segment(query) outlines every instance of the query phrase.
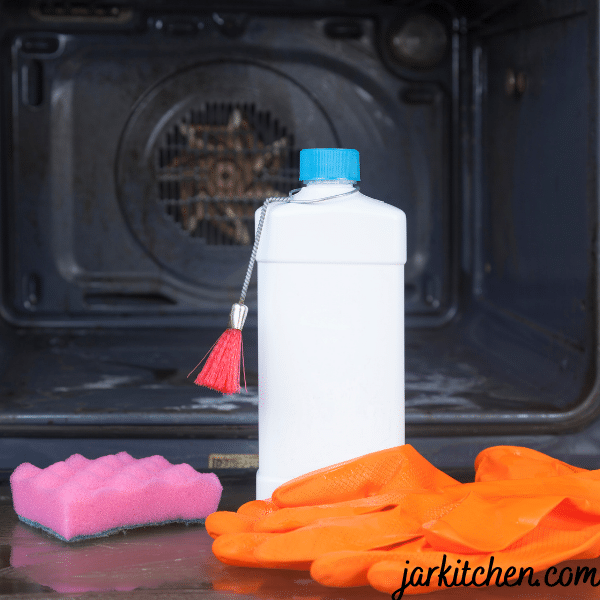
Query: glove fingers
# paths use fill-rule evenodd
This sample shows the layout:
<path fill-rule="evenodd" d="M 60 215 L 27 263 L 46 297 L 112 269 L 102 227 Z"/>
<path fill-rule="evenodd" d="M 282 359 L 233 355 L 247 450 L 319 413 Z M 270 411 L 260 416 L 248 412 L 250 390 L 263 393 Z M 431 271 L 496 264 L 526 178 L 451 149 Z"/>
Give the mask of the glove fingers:
<path fill-rule="evenodd" d="M 357 587 L 370 585 L 367 576 L 369 568 L 375 564 L 388 558 L 390 552 L 378 551 L 338 551 L 319 556 L 311 565 L 310 574 L 313 579 L 323 585 L 331 587 Z"/>
<path fill-rule="evenodd" d="M 229 565 L 248 567 L 255 567 L 289 569 L 307 571 L 310 569 L 310 561 L 294 560 L 287 562 L 283 560 L 279 561 L 275 564 L 264 563 L 257 559 L 258 549 L 265 543 L 283 534 L 259 533 L 233 533 L 231 534 L 225 534 L 219 537 L 213 542 L 212 549 L 215 556 L 222 562 Z"/>
<path fill-rule="evenodd" d="M 362 499 L 317 506 L 313 506 L 290 508 L 283 508 L 269 514 L 254 525 L 254 531 L 271 532 L 285 532 L 294 530 L 311 524 L 318 520 L 334 517 L 348 517 L 388 510 L 401 506 L 405 512 L 422 523 L 437 519 L 451 510 L 457 504 L 453 499 L 449 500 L 445 492 L 438 492 L 402 490 L 398 492 L 391 492 Z"/>
<path fill-rule="evenodd" d="M 284 534 L 275 534 L 254 551 L 258 562 L 276 567 L 279 562 L 289 562 L 312 561 L 322 554 L 343 550 L 365 550 L 379 548 L 408 541 L 420 535 L 420 523 L 400 508 L 387 511 L 351 517 L 336 517 L 317 521 L 311 525 Z"/>
<path fill-rule="evenodd" d="M 371 513 L 393 508 L 401 504 L 406 504 L 407 499 L 411 499 L 412 494 L 409 490 L 400 492 L 383 494 L 360 499 L 322 505 L 288 508 L 282 508 L 269 514 L 256 523 L 254 531 L 273 532 L 286 532 L 306 526 L 318 520 L 326 518 L 352 516 Z"/>
<path fill-rule="evenodd" d="M 312 578 L 323 585 L 333 587 L 356 587 L 369 585 L 367 574 L 370 568 L 375 564 L 389 559 L 389 557 L 397 552 L 412 552 L 420 550 L 425 543 L 424 538 L 417 538 L 403 544 L 396 549 L 385 551 L 380 550 L 366 551 L 343 551 L 333 552 L 321 555 L 314 560 L 311 566 L 310 573 Z"/>
<path fill-rule="evenodd" d="M 540 452 L 528 448 L 512 446 L 494 446 L 486 449 L 479 453 L 475 461 L 476 482 L 491 481 L 510 479 L 520 480 L 538 477 L 559 476 L 568 476 L 578 473 L 588 471 L 552 458 Z"/>
<path fill-rule="evenodd" d="M 269 500 L 256 500 L 244 504 L 235 512 L 225 511 L 221 511 L 210 514 L 206 519 L 205 524 L 208 533 L 214 539 L 226 533 L 234 533 L 251 532 L 255 530 L 254 525 L 257 521 L 278 510 L 277 506 Z"/>
<path fill-rule="evenodd" d="M 391 490 L 410 489 L 439 489 L 451 485 L 458 485 L 457 481 L 443 473 L 434 467 L 409 445 L 405 445 L 373 453 L 306 474 L 282 485 L 274 491 L 272 500 L 280 507 L 314 506 L 364 498 Z"/>
<path fill-rule="evenodd" d="M 256 500 L 248 502 L 240 506 L 237 512 L 239 514 L 260 519 L 278 510 L 278 506 L 270 500 Z"/>
<path fill-rule="evenodd" d="M 255 548 L 277 534 L 263 533 L 228 533 L 220 536 L 213 542 L 212 549 L 215 556 L 222 562 L 229 565 L 255 567 L 263 566 L 256 559 L 253 552 Z"/>
<path fill-rule="evenodd" d="M 205 526 L 208 533 L 214 540 L 225 533 L 237 533 L 253 531 L 253 526 L 256 520 L 255 518 L 228 511 L 220 511 L 208 515 L 205 521 Z"/>
<path fill-rule="evenodd" d="M 292 531 L 311 524 L 318 520 L 336 517 L 346 517 L 355 516 L 380 510 L 380 507 L 366 506 L 358 507 L 346 505 L 344 506 L 331 505 L 327 506 L 288 508 L 281 509 L 275 513 L 269 515 L 255 524 L 255 531 L 260 532 L 265 532 L 282 533 Z"/>

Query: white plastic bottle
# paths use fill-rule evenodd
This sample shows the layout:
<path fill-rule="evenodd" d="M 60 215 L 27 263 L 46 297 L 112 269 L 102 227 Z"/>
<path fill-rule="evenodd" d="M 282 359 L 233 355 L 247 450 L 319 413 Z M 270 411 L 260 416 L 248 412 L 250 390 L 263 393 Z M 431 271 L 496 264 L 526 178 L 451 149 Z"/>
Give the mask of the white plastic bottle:
<path fill-rule="evenodd" d="M 268 499 L 277 486 L 304 473 L 369 453 L 404 443 L 404 265 L 406 261 L 406 218 L 402 210 L 356 192 L 331 199 L 317 200 L 352 191 L 359 178 L 359 158 L 356 149 L 309 149 L 300 152 L 300 180 L 306 184 L 290 203 L 274 203 L 268 207 L 258 251 L 259 470 L 257 474 L 257 499 Z M 256 213 L 256 224 L 260 217 L 260 208 Z"/>

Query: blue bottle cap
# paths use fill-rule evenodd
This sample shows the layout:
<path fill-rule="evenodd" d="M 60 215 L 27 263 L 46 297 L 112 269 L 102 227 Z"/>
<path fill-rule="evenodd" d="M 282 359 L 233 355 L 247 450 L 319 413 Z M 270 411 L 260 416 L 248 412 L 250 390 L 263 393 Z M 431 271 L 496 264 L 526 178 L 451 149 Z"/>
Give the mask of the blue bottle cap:
<path fill-rule="evenodd" d="M 352 149 L 326 148 L 314 148 L 312 149 L 305 149 L 300 151 L 300 181 L 326 180 L 345 179 L 355 181 L 360 181 L 359 151 Z"/>

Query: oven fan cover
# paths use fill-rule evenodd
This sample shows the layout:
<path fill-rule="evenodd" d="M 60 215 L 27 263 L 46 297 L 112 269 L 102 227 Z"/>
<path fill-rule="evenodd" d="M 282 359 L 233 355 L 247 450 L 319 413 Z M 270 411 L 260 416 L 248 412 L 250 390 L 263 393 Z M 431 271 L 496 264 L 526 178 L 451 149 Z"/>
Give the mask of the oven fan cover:
<path fill-rule="evenodd" d="M 298 151 L 305 147 L 335 147 L 340 145 L 338 137 L 325 111 L 309 92 L 284 74 L 264 66 L 239 62 L 217 62 L 199 65 L 168 78 L 152 89 L 138 104 L 127 124 L 121 140 L 117 161 L 118 198 L 123 214 L 136 240 L 172 281 L 194 286 L 218 300 L 226 293 L 228 299 L 241 289 L 254 237 L 254 212 L 269 196 L 286 196 L 292 188 L 298 188 Z"/>

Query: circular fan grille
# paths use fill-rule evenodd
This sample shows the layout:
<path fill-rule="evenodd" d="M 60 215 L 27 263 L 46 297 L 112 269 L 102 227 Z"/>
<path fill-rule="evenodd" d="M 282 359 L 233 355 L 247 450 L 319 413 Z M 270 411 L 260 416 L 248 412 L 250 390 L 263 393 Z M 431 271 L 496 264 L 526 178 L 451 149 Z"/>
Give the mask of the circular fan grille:
<path fill-rule="evenodd" d="M 251 245 L 254 240 L 254 212 L 268 196 L 286 196 L 291 189 L 298 186 L 298 168 L 293 134 L 267 111 L 257 110 L 254 104 L 230 104 L 209 103 L 189 112 L 165 131 L 162 145 L 157 148 L 157 187 L 158 199 L 168 214 L 181 229 L 190 236 L 202 238 L 210 245 Z"/>

